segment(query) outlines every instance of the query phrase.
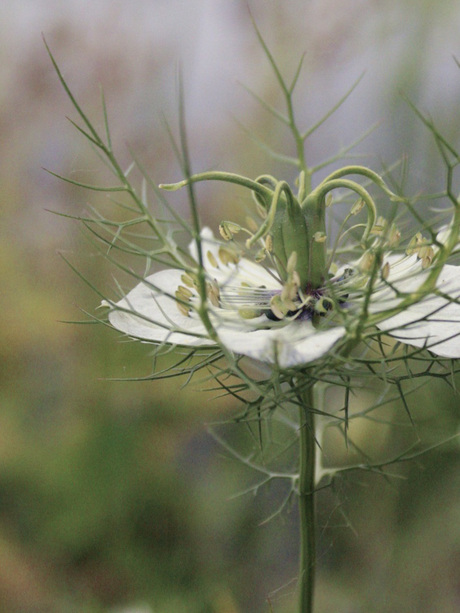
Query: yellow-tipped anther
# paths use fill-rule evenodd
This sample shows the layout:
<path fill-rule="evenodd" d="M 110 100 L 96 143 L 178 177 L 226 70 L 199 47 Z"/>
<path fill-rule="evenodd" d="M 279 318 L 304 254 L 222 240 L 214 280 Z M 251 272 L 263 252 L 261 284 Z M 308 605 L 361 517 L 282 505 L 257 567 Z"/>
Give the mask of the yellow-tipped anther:
<path fill-rule="evenodd" d="M 182 275 L 181 276 L 181 280 L 186 286 L 191 287 L 195 287 L 196 283 L 192 277 L 189 274 L 185 273 Z"/>
<path fill-rule="evenodd" d="M 352 215 L 356 215 L 364 208 L 365 204 L 364 200 L 363 199 L 359 199 L 352 207 L 351 209 L 351 213 Z"/>
<path fill-rule="evenodd" d="M 432 247 L 422 247 L 418 255 L 419 257 L 422 261 L 422 268 L 424 269 L 428 268 L 431 264 L 435 255 Z M 422 254 L 423 251 L 423 256 Z"/>
<path fill-rule="evenodd" d="M 183 300 L 188 300 L 194 296 L 193 292 L 186 287 L 182 286 L 179 286 L 176 292 L 176 297 L 180 298 Z"/>
<path fill-rule="evenodd" d="M 359 270 L 364 273 L 369 273 L 373 268 L 375 264 L 375 255 L 367 250 L 360 259 L 358 265 Z"/>
<path fill-rule="evenodd" d="M 389 274 L 390 270 L 390 266 L 389 262 L 386 262 L 382 268 L 381 274 L 383 279 L 385 280 L 388 279 Z"/>
<path fill-rule="evenodd" d="M 183 304 L 179 302 L 176 302 L 176 305 L 178 309 L 181 314 L 187 317 L 190 315 L 190 308 L 187 307 Z"/>
<path fill-rule="evenodd" d="M 418 252 L 423 242 L 423 238 L 421 233 L 419 231 L 411 240 L 406 250 L 406 255 L 411 255 Z"/>
<path fill-rule="evenodd" d="M 271 310 L 277 319 L 283 320 L 289 309 L 286 306 L 282 300 L 280 295 L 276 295 L 271 298 L 270 302 L 270 306 Z"/>
<path fill-rule="evenodd" d="M 262 262 L 266 257 L 267 256 L 267 252 L 265 248 L 262 248 L 255 254 L 254 259 L 255 262 L 258 263 Z"/>
<path fill-rule="evenodd" d="M 207 254 L 206 255 L 209 262 L 214 268 L 216 268 L 218 267 L 218 263 L 215 257 L 212 252 L 208 250 Z"/>
<path fill-rule="evenodd" d="M 225 265 L 227 265 L 230 263 L 236 264 L 239 260 L 239 258 L 238 254 L 234 251 L 230 249 L 228 249 L 224 247 L 220 247 L 218 253 L 220 261 Z"/>
<path fill-rule="evenodd" d="M 326 314 L 326 313 L 332 309 L 334 305 L 333 304 L 332 300 L 326 297 L 320 297 L 315 304 L 314 309 L 316 312 L 322 315 Z"/>
<path fill-rule="evenodd" d="M 251 217 L 247 216 L 245 219 L 245 222 L 248 230 L 253 233 L 257 232 L 258 228 L 258 226 L 254 219 Z"/>
<path fill-rule="evenodd" d="M 393 225 L 390 231 L 388 240 L 389 244 L 390 247 L 394 247 L 398 245 L 400 241 L 401 237 L 401 233 L 396 226 Z"/>
<path fill-rule="evenodd" d="M 241 226 L 232 222 L 224 221 L 219 226 L 219 231 L 223 239 L 228 241 L 233 239 L 233 235 L 240 233 Z"/>
<path fill-rule="evenodd" d="M 294 250 L 289 257 L 286 266 L 286 270 L 288 274 L 292 274 L 296 268 L 297 264 L 297 254 Z"/>
<path fill-rule="evenodd" d="M 315 233 L 313 237 L 316 243 L 323 243 L 325 242 L 327 237 L 325 233 L 319 231 Z"/>
<path fill-rule="evenodd" d="M 217 307 L 220 305 L 219 301 L 220 293 L 217 284 L 213 283 L 207 283 L 207 284 L 206 290 L 207 296 L 213 306 Z"/>
<path fill-rule="evenodd" d="M 252 309 L 245 309 L 243 308 L 238 310 L 238 312 L 239 316 L 243 319 L 253 319 L 260 316 L 261 315 L 261 311 L 260 310 Z"/>

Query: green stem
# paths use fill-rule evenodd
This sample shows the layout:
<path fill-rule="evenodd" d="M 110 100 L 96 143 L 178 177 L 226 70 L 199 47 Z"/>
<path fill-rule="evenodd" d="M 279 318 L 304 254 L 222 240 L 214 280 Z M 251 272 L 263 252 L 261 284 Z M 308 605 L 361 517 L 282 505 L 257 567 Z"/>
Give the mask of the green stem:
<path fill-rule="evenodd" d="M 324 181 L 310 193 L 301 205 L 304 210 L 312 208 L 324 207 L 324 200 L 327 194 L 331 191 L 340 188 L 346 189 L 356 193 L 363 201 L 368 210 L 368 216 L 365 230 L 361 239 L 362 244 L 366 242 L 377 219 L 377 211 L 375 203 L 367 190 L 359 184 L 354 181 L 339 178 L 341 179 L 330 179 Z"/>
<path fill-rule="evenodd" d="M 312 410 L 313 400 L 313 391 L 311 387 L 303 396 L 303 404 L 300 408 L 300 459 L 299 492 L 300 538 L 299 587 L 299 613 L 313 613 L 313 599 L 316 562 L 315 515 L 315 450 L 316 443 L 314 425 L 314 414 Z"/>
<path fill-rule="evenodd" d="M 259 194 L 263 197 L 267 197 L 271 199 L 273 195 L 273 191 L 261 183 L 242 176 L 238 174 L 218 171 L 210 171 L 201 173 L 195 174 L 179 182 L 171 184 L 160 184 L 159 188 L 168 191 L 176 191 L 192 183 L 207 181 L 216 181 L 227 182 L 247 188 Z"/>

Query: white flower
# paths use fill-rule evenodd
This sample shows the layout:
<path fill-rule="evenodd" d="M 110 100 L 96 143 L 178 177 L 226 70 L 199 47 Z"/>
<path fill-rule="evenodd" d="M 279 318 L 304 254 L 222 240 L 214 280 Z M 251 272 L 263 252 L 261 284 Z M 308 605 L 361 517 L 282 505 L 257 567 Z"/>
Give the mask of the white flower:
<path fill-rule="evenodd" d="M 216 241 L 210 229 L 202 230 L 202 245 L 204 264 L 208 280 L 208 302 L 210 319 L 222 345 L 232 352 L 286 368 L 313 362 L 328 353 L 339 349 L 341 340 L 345 341 L 352 321 L 360 317 L 364 308 L 379 328 L 404 343 L 429 350 L 443 357 L 460 357 L 460 305 L 455 302 L 460 296 L 460 267 L 444 265 L 437 281 L 437 294 L 416 295 L 429 273 L 419 254 L 405 255 L 389 255 L 383 259 L 369 297 L 366 276 L 358 266 L 344 267 L 328 283 L 326 287 L 310 292 L 301 290 L 298 286 L 295 269 L 284 284 L 272 270 L 249 260 L 235 258 L 227 246 Z M 146 278 L 117 303 L 102 303 L 110 307 L 109 320 L 113 327 L 130 336 L 148 342 L 199 347 L 214 345 L 195 309 L 200 300 L 192 277 L 181 270 L 172 269 L 158 272 Z M 198 256 L 194 242 L 190 248 L 192 256 Z M 408 306 L 398 312 L 399 306 Z"/>

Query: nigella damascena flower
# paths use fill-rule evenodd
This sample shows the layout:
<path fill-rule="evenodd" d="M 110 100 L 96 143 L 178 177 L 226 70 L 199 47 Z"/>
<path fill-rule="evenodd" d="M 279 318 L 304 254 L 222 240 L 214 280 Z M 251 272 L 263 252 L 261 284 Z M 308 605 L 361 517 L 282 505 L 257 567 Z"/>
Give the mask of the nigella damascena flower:
<path fill-rule="evenodd" d="M 406 252 L 383 253 L 378 249 L 367 249 L 360 258 L 327 275 L 322 284 L 313 285 L 301 280 L 295 251 L 288 258 L 282 279 L 275 268 L 241 256 L 230 244 L 217 241 L 209 228 L 203 228 L 201 235 L 201 245 L 206 276 L 208 314 L 222 346 L 234 353 L 287 368 L 310 363 L 330 353 L 338 354 L 358 334 L 364 339 L 380 330 L 411 346 L 427 349 L 442 357 L 460 357 L 460 267 L 443 264 L 433 289 L 427 284 L 436 262 L 436 249 L 426 244 L 418 234 Z M 131 337 L 153 343 L 201 347 L 215 344 L 195 310 L 200 301 L 195 274 L 170 268 L 148 276 L 117 303 L 103 303 L 110 308 L 108 317 L 112 326 Z M 190 245 L 191 256 L 197 260 L 196 243 Z"/>

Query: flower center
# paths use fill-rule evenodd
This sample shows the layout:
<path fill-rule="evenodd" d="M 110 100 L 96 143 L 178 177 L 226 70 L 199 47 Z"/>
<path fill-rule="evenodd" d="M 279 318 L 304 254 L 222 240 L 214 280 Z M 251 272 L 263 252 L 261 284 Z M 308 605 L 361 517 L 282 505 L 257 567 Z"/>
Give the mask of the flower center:
<path fill-rule="evenodd" d="M 348 295 L 341 285 L 351 274 L 348 270 L 339 277 L 331 279 L 328 287 L 316 288 L 308 287 L 300 290 L 295 278 L 290 280 L 280 289 L 269 289 L 263 286 L 256 287 L 246 286 L 228 286 L 220 288 L 219 301 L 219 306 L 224 309 L 236 311 L 243 319 L 253 319 L 264 314 L 270 321 L 281 321 L 285 319 L 295 319 L 301 321 L 314 320 L 325 315 L 336 307 L 344 305 Z"/>

